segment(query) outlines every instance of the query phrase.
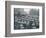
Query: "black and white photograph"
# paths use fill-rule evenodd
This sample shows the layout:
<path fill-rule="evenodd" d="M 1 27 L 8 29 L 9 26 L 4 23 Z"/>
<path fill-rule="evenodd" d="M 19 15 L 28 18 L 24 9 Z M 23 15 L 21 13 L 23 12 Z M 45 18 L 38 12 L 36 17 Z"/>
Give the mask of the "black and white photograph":
<path fill-rule="evenodd" d="M 12 5 L 11 8 L 11 33 L 23 33 L 32 32 L 30 33 L 34 32 L 39 32 L 42 31 L 42 7 L 36 6 L 29 6 L 17 5 Z M 38 31 L 36 31 L 36 30 L 37 30 Z"/>
<path fill-rule="evenodd" d="M 6 28 L 5 26 L 6 30 L 6 35 L 5 33 L 6 37 L 10 37 L 23 36 L 27 36 L 32 35 L 30 36 L 35 35 L 43 35 L 44 33 L 44 29 L 45 31 L 44 26 L 44 3 L 40 3 L 30 2 L 21 2 L 17 1 L 19 2 L 15 1 L 6 1 L 6 21 L 5 19 L 6 23 Z"/>
<path fill-rule="evenodd" d="M 39 29 L 39 9 L 33 8 L 14 8 L 14 30 L 16 30 L 19 29 L 17 30 L 24 29 Z"/>

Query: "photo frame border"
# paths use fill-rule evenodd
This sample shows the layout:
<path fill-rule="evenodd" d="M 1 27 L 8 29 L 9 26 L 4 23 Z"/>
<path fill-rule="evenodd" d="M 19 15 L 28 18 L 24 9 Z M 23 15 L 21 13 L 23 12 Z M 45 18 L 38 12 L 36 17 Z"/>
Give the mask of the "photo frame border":
<path fill-rule="evenodd" d="M 41 3 L 31 2 L 25 2 L 13 1 L 5 1 L 5 37 L 15 37 L 22 36 L 26 36 L 39 35 L 44 35 L 45 33 L 45 15 L 44 17 L 45 13 L 45 3 Z M 30 33 L 24 33 L 12 34 L 10 32 L 11 28 L 10 25 L 11 13 L 11 7 L 10 6 L 12 5 L 22 5 L 35 6 L 42 6 L 42 32 Z"/>

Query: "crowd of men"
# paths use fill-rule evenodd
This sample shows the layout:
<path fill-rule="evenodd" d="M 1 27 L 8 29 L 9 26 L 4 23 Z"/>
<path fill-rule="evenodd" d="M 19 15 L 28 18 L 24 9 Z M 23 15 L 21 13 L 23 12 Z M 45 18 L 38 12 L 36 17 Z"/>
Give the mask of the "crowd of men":
<path fill-rule="evenodd" d="M 14 24 L 14 29 L 34 29 L 39 28 L 39 21 L 38 17 L 35 18 L 30 15 L 23 15 L 19 16 L 15 16 L 14 21 L 15 19 Z"/>

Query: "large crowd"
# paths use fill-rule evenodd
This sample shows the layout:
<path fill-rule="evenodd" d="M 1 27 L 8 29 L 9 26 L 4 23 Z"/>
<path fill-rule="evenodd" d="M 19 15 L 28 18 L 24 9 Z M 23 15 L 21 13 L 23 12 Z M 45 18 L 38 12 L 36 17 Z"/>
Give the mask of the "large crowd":
<path fill-rule="evenodd" d="M 14 29 L 34 29 L 39 28 L 39 18 L 38 17 L 34 17 L 30 15 L 20 15 L 18 16 L 13 16 L 15 17 L 14 20 L 15 20 L 14 23 Z"/>

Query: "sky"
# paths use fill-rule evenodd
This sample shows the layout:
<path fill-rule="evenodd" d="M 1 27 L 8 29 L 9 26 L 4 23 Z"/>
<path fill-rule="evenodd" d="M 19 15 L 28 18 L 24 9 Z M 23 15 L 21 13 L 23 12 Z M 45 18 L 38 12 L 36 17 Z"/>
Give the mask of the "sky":
<path fill-rule="evenodd" d="M 28 8 L 24 8 L 25 13 L 29 14 L 30 9 Z"/>

